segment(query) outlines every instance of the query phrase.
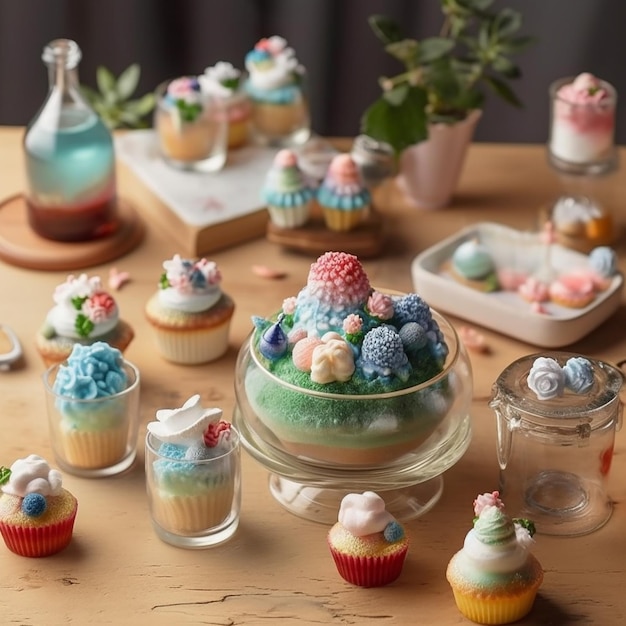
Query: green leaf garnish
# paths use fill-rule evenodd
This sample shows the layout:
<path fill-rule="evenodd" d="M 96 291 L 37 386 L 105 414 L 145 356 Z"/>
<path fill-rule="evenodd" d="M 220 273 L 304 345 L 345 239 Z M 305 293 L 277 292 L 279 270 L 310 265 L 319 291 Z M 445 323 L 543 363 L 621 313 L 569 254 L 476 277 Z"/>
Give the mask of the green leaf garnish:
<path fill-rule="evenodd" d="M 78 311 L 82 310 L 82 306 L 84 302 L 88 299 L 86 295 L 81 297 L 78 296 L 71 299 L 72 306 Z"/>
<path fill-rule="evenodd" d="M 8 481 L 11 474 L 11 470 L 9 468 L 2 466 L 0 466 L 0 484 L 4 484 Z"/>
<path fill-rule="evenodd" d="M 527 530 L 532 538 L 536 533 L 536 527 L 534 523 L 530 520 L 525 518 L 514 518 L 513 521 L 514 523 L 518 524 Z"/>
<path fill-rule="evenodd" d="M 170 285 L 169 281 L 165 272 L 163 272 L 160 277 L 159 283 L 159 287 L 162 289 L 166 289 L 170 287 Z"/>
<path fill-rule="evenodd" d="M 77 315 L 75 322 L 75 329 L 78 335 L 82 337 L 88 337 L 92 331 L 94 327 L 94 323 L 86 316 L 81 313 Z"/>

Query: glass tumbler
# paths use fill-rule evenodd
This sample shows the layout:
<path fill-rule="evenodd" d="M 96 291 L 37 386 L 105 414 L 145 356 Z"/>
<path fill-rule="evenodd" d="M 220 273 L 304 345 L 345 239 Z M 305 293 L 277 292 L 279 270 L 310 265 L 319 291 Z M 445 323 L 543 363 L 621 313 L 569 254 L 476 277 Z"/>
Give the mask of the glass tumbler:
<path fill-rule="evenodd" d="M 590 384 L 584 391 L 565 388 L 560 395 L 541 400 L 529 386 L 529 374 L 539 356 L 556 361 L 556 371 L 573 359 L 581 359 L 577 355 L 561 352 L 528 355 L 511 363 L 496 380 L 490 405 L 496 414 L 497 434 L 497 452 L 500 469 L 500 490 L 512 515 L 533 520 L 539 533 L 551 535 L 571 536 L 587 534 L 603 526 L 612 515 L 612 503 L 607 493 L 607 481 L 612 459 L 616 431 L 621 425 L 623 406 L 620 397 L 624 377 L 618 369 L 605 362 L 584 357 L 589 365 Z"/>
<path fill-rule="evenodd" d="M 241 479 L 239 433 L 231 427 L 230 446 L 227 451 L 210 458 L 182 458 L 173 453 L 174 446 L 163 442 L 150 432 L 146 437 L 145 460 L 146 485 L 152 524 L 157 536 L 165 542 L 183 548 L 205 548 L 227 541 L 236 531 L 239 523 L 241 495 Z"/>
<path fill-rule="evenodd" d="M 55 393 L 54 383 L 61 364 L 56 364 L 47 369 L 43 377 L 52 448 L 59 468 L 71 474 L 86 477 L 103 477 L 118 474 L 128 469 L 135 460 L 139 417 L 140 377 L 138 369 L 128 361 L 124 361 L 124 369 L 128 377 L 128 385 L 126 389 L 111 396 L 88 399 L 76 399 Z"/>
<path fill-rule="evenodd" d="M 160 154 L 166 163 L 178 169 L 201 172 L 215 172 L 221 170 L 226 163 L 228 146 L 228 122 L 223 102 L 201 91 L 197 80 L 191 76 L 163 82 L 156 90 L 157 102 L 154 115 L 154 126 L 157 136 Z"/>

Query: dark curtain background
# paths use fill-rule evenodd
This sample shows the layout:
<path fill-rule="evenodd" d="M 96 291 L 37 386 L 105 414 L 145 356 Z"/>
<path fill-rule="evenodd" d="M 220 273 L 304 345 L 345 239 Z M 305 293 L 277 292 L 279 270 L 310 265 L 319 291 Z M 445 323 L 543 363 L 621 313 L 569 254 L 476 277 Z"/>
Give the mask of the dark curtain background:
<path fill-rule="evenodd" d="M 368 15 L 379 12 L 397 18 L 411 35 L 419 38 L 436 34 L 442 21 L 438 0 L 0 0 L 0 125 L 25 125 L 32 117 L 45 97 L 48 76 L 40 57 L 44 44 L 57 37 L 76 39 L 84 54 L 79 68 L 81 81 L 94 87 L 96 66 L 105 65 L 117 74 L 134 61 L 141 65 L 142 73 L 138 94 L 151 90 L 164 79 L 178 75 L 201 73 L 205 67 L 224 59 L 243 69 L 243 58 L 259 38 L 276 34 L 286 38 L 308 71 L 308 86 L 315 132 L 333 136 L 358 134 L 360 114 L 379 93 L 377 77 L 395 72 L 397 65 L 385 54 L 366 23 Z M 501 0 L 497 4 L 513 6 L 524 14 L 524 32 L 537 38 L 537 43 L 517 58 L 524 76 L 513 85 L 526 106 L 520 111 L 490 96 L 476 135 L 477 141 L 516 142 L 546 142 L 549 112 L 547 90 L 551 80 L 588 70 L 615 85 L 619 94 L 626 94 L 626 72 L 623 68 L 626 55 L 626 1 L 618 0 Z M 618 106 L 618 143 L 626 143 L 626 118 L 623 101 Z"/>

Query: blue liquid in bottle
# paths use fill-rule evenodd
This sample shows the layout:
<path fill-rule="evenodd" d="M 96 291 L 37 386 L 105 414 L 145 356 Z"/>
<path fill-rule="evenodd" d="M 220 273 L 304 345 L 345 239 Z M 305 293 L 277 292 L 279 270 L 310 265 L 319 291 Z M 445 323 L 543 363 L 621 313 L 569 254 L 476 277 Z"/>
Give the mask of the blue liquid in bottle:
<path fill-rule="evenodd" d="M 49 67 L 51 88 L 43 107 L 27 129 L 24 140 L 28 187 L 27 202 L 29 223 L 35 232 L 46 238 L 62 241 L 86 241 L 111 234 L 118 226 L 116 204 L 115 159 L 113 143 L 110 132 L 79 93 L 76 67 L 80 58 L 80 50 L 76 44 L 68 40 L 55 40 L 45 48 L 43 58 Z"/>

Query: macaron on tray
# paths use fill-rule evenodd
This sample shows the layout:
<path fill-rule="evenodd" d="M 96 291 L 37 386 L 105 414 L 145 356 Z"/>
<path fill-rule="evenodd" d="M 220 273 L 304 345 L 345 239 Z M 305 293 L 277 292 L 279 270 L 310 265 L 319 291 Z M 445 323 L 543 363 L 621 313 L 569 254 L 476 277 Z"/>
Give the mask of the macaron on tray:
<path fill-rule="evenodd" d="M 556 243 L 551 224 L 547 222 L 543 231 L 523 232 L 498 223 L 482 222 L 463 229 L 420 253 L 413 261 L 411 269 L 414 287 L 434 308 L 537 346 L 555 348 L 567 345 L 580 339 L 596 328 L 616 311 L 621 301 L 623 278 L 617 267 L 615 251 L 605 246 L 596 248 L 587 255 Z"/>

